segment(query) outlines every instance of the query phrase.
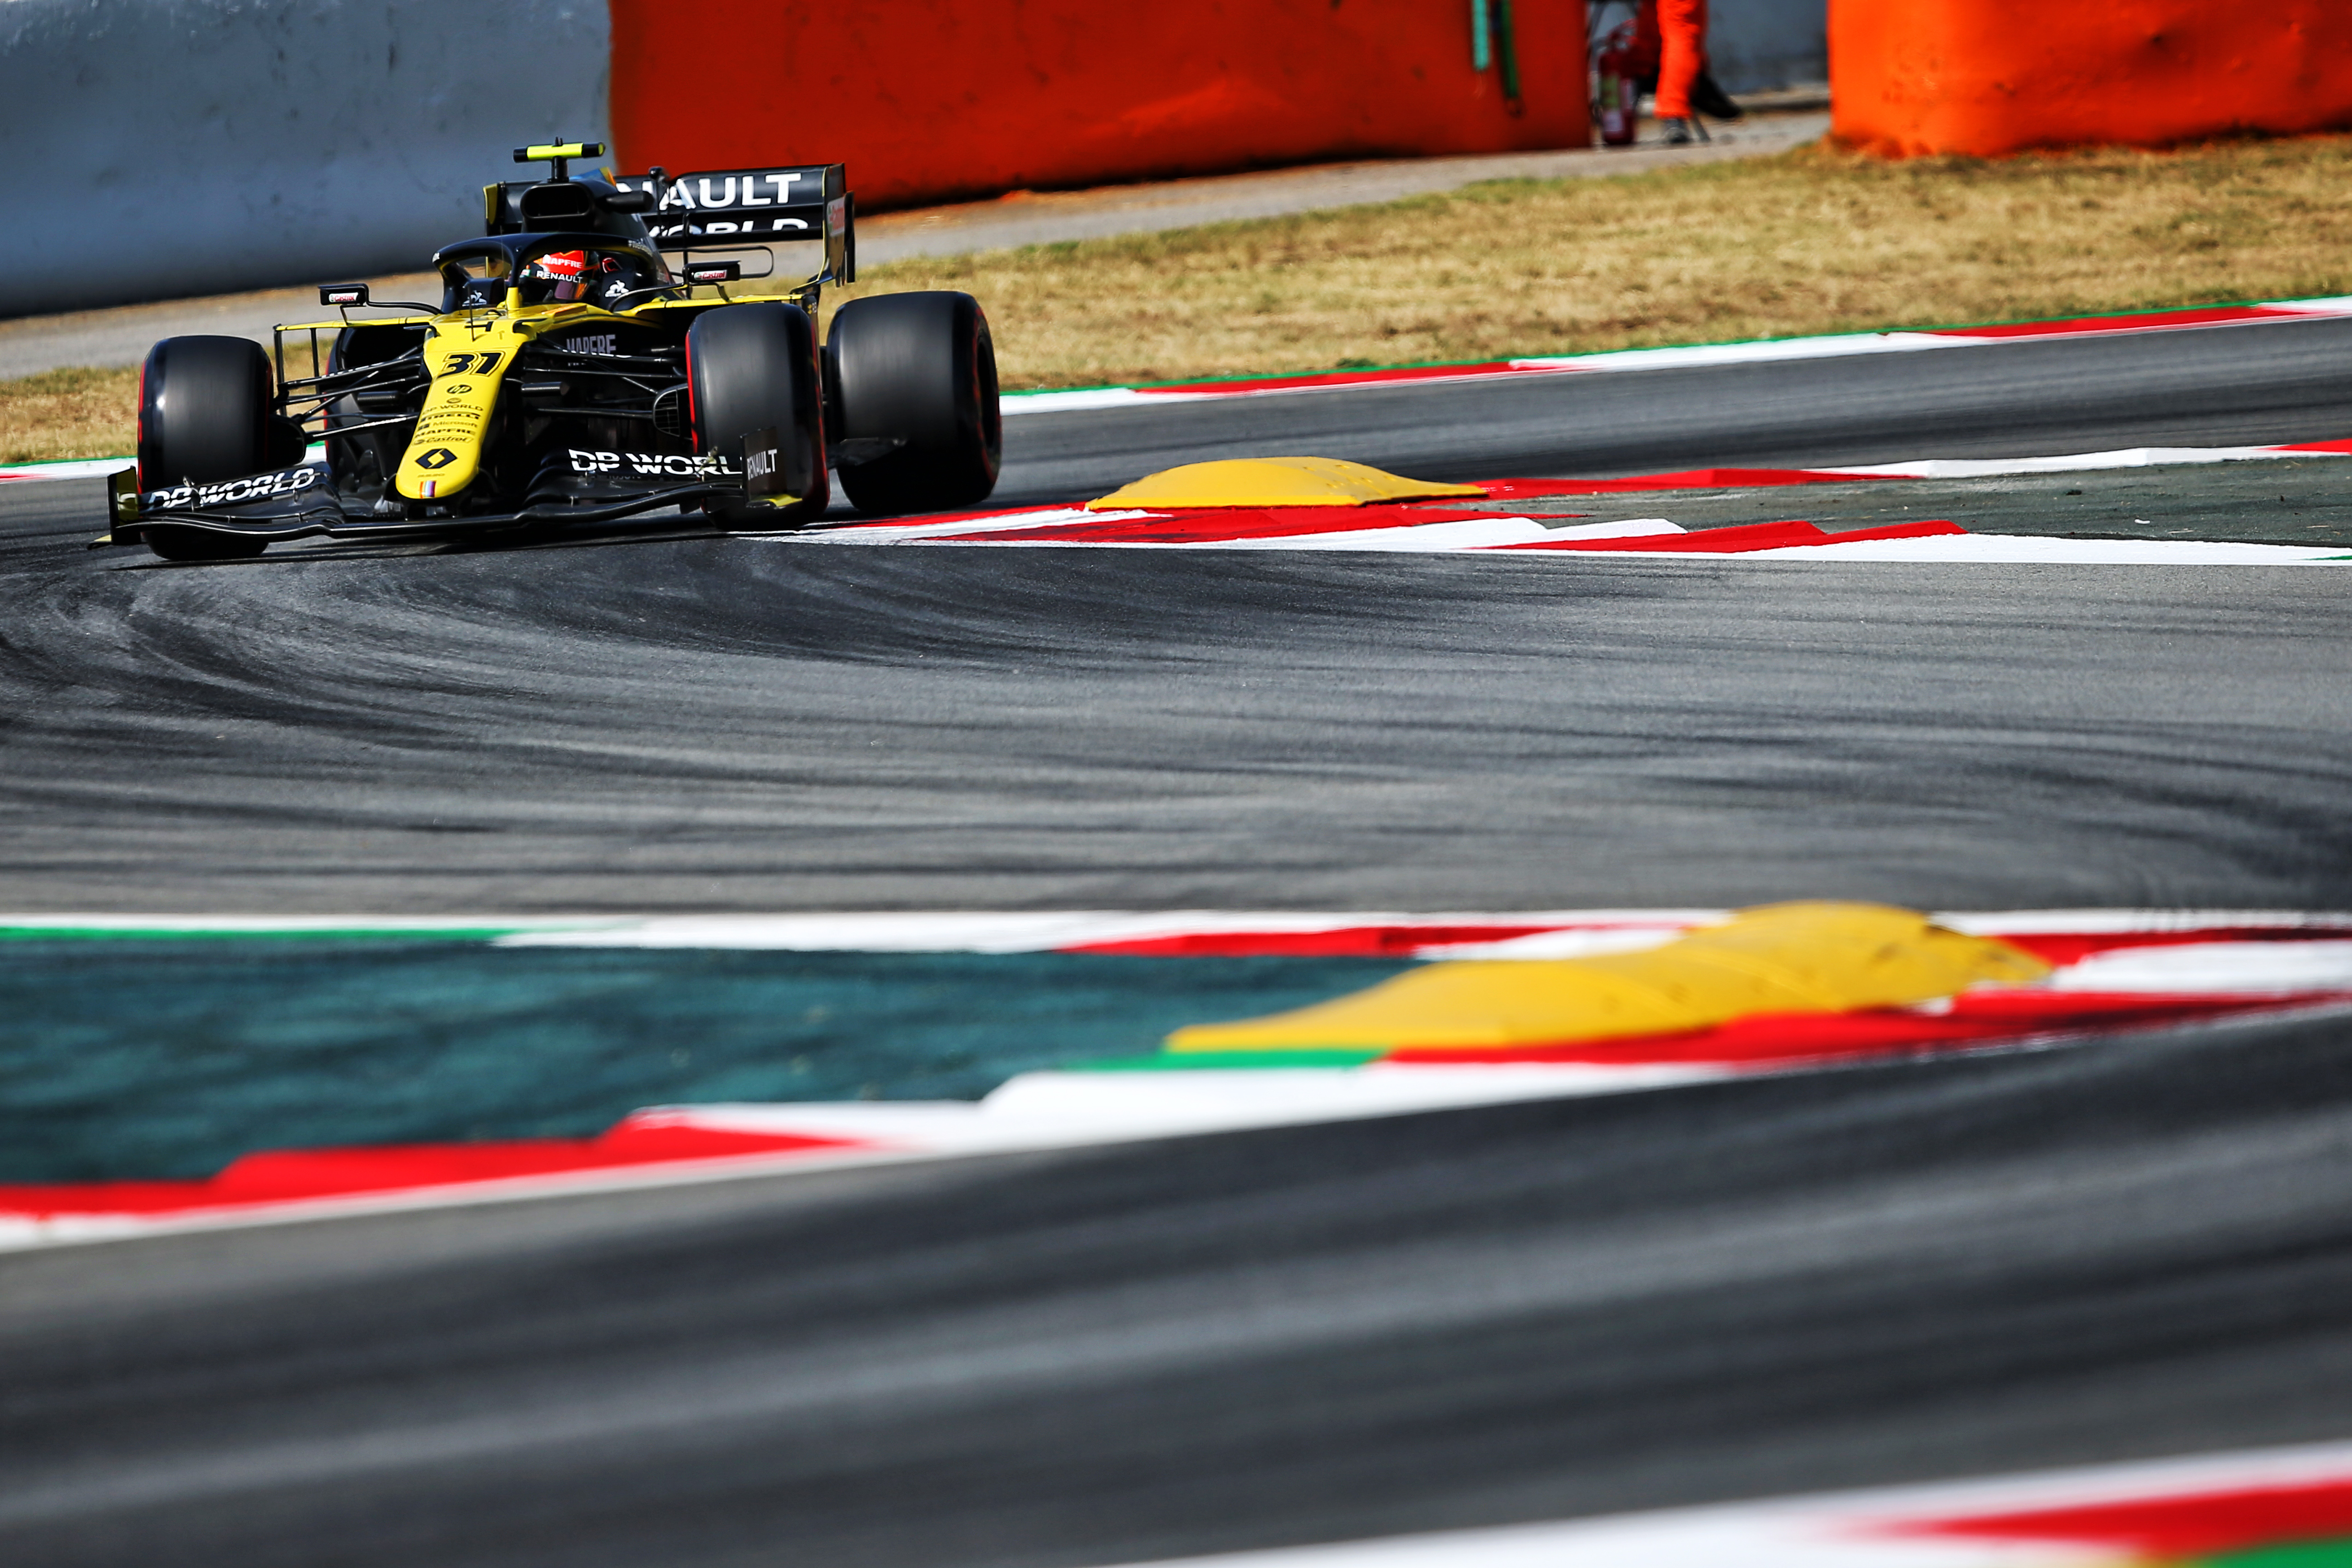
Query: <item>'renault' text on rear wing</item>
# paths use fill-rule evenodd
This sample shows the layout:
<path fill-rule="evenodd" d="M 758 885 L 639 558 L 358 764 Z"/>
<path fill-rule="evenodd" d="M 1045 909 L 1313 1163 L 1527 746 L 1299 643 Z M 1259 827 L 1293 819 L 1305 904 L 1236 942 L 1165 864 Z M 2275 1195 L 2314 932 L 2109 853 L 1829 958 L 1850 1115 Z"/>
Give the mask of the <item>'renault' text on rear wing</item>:
<path fill-rule="evenodd" d="M 855 281 L 854 198 L 847 188 L 845 163 L 686 173 L 671 176 L 657 169 L 649 174 L 617 177 L 614 183 L 621 190 L 644 190 L 656 197 L 654 209 L 641 216 L 651 237 L 664 249 L 692 249 L 700 246 L 821 239 L 826 247 L 826 270 L 836 282 Z"/>

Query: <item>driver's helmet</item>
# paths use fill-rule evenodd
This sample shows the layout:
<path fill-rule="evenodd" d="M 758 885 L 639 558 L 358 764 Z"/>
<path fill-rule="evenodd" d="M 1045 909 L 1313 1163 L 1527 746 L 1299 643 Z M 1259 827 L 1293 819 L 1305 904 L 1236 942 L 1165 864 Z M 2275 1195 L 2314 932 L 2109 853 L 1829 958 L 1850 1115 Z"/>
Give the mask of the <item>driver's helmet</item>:
<path fill-rule="evenodd" d="M 586 253 L 583 249 L 546 253 L 536 259 L 524 270 L 524 278 L 548 285 L 541 297 L 567 303 L 582 297 L 588 279 L 589 266 Z"/>
<path fill-rule="evenodd" d="M 525 269 L 524 277 L 535 282 L 531 293 L 539 300 L 551 300 L 561 302 L 591 301 L 612 308 L 652 279 L 646 267 L 623 254 L 577 251 L 549 252 Z"/>

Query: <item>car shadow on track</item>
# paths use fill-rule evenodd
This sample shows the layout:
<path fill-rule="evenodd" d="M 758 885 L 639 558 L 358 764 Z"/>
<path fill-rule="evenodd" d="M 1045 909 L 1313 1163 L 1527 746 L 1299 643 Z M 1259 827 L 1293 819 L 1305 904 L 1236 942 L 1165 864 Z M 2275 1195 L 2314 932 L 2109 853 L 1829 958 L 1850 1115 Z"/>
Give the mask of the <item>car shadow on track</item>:
<path fill-rule="evenodd" d="M 602 531 L 570 530 L 541 535 L 507 534 L 497 538 L 415 541 L 300 542 L 299 546 L 239 560 L 174 562 L 152 557 L 121 563 L 112 570 L 123 571 L 248 569 L 337 562 L 583 549 L 730 537 L 729 532 L 698 521 L 668 528 Z"/>

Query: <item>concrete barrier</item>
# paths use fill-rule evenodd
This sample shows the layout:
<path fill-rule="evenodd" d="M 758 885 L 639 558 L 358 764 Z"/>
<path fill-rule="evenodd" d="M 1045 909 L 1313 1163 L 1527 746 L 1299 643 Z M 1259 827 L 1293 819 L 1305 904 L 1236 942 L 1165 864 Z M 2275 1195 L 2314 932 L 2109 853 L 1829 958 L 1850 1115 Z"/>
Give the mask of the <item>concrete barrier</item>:
<path fill-rule="evenodd" d="M 2352 10 L 2337 0 L 2276 0 L 2260 6 L 2216 5 L 2204 0 L 1833 0 L 1831 16 L 1835 135 L 1851 144 L 1897 156 L 1941 153 L 1994 156 L 2032 148 L 2105 142 L 2157 146 L 2232 132 L 2295 133 L 2352 126 Z"/>
<path fill-rule="evenodd" d="M 622 153 L 633 166 L 725 167 L 783 157 L 846 157 L 868 206 L 941 196 L 1367 155 L 1549 149 L 1585 144 L 1581 0 L 1510 0 L 1521 113 L 1506 103 L 1500 51 L 1474 58 L 1471 0 L 1184 0 L 1109 13 L 1086 0 L 852 0 L 814 12 L 775 7 L 769 0 L 704 0 L 688 18 L 656 0 L 618 0 Z M 616 27 L 604 0 L 0 0 L 0 136 L 16 173 L 13 228 L 42 263 L 0 276 L 0 317 L 415 269 L 434 246 L 474 230 L 479 184 L 514 174 L 506 149 L 535 137 L 604 137 Z M 1717 73 L 1736 90 L 1807 79 L 1819 58 L 1823 0 L 1717 0 Z"/>
<path fill-rule="evenodd" d="M 1584 0 L 1178 0 L 1119 6 L 1091 0 L 843 0 L 829 5 L 779 5 L 773 0 L 699 0 L 687 27 L 668 0 L 614 0 L 614 119 L 621 154 L 632 168 L 733 168 L 777 162 L 845 161 L 861 203 L 871 206 L 1342 158 L 1537 150 L 1587 144 Z M 1511 17 L 1507 58 L 1500 36 L 1478 45 L 1473 16 Z M 1506 93 L 1507 58 L 1519 79 L 1516 108 Z"/>
<path fill-rule="evenodd" d="M 432 0 L 9 0 L 0 6 L 0 136 L 12 165 L 10 230 L 21 261 L 0 275 L 0 314 L 15 315 L 416 268 L 435 246 L 478 230 L 481 184 L 517 176 L 508 153 L 529 139 L 604 134 L 611 26 L 604 0 L 510 0 L 473 5 Z"/>

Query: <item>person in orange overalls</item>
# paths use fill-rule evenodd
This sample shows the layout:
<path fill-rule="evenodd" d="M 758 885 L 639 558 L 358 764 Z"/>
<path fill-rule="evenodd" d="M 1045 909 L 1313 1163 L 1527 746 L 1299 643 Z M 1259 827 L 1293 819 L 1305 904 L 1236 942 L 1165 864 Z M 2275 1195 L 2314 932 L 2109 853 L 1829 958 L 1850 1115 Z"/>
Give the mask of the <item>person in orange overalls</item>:
<path fill-rule="evenodd" d="M 1632 58 L 1633 75 L 1643 90 L 1654 92 L 1654 113 L 1664 128 L 1668 143 L 1683 144 L 1706 136 L 1695 110 L 1725 121 L 1740 119 L 1743 113 L 1709 75 L 1706 47 L 1707 0 L 1642 0 L 1636 16 Z"/>

